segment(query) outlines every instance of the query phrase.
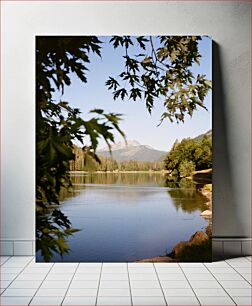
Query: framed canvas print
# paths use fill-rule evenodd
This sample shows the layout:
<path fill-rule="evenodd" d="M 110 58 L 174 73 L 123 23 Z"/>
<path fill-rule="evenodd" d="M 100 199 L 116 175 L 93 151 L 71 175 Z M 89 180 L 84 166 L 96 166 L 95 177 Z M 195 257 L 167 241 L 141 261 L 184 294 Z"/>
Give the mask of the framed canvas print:
<path fill-rule="evenodd" d="M 36 36 L 36 261 L 43 262 L 161 262 L 211 261 L 212 257 L 212 106 L 212 39 L 207 36 Z"/>

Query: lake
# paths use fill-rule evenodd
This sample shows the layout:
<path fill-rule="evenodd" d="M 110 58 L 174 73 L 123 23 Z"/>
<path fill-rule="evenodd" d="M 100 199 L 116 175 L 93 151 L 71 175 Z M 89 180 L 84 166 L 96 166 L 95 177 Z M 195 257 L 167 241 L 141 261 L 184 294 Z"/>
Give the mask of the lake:
<path fill-rule="evenodd" d="M 73 185 L 73 192 L 63 194 L 60 209 L 70 220 L 73 227 L 81 230 L 68 239 L 71 251 L 62 258 L 56 254 L 51 261 L 79 262 L 128 262 L 164 255 L 170 252 L 176 243 L 183 240 L 188 240 L 197 230 L 203 230 L 209 223 L 199 215 L 207 208 L 205 204 L 206 200 L 196 189 L 192 181 L 183 179 L 180 183 L 167 183 L 165 175 L 161 173 L 77 173 L 71 174 Z M 39 254 L 36 261 L 43 261 Z"/>

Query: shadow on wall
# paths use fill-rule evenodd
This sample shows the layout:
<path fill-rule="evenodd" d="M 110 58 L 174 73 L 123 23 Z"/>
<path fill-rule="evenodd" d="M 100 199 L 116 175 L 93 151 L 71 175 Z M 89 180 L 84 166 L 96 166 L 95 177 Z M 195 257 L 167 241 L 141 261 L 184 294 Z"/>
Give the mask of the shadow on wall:
<path fill-rule="evenodd" d="M 227 129 L 227 108 L 228 102 L 226 99 L 224 83 L 221 66 L 221 47 L 215 42 L 213 42 L 213 105 L 213 187 L 213 237 L 218 238 L 231 237 L 234 232 L 239 233 L 245 233 L 244 226 L 239 218 L 238 208 L 236 200 L 236 195 L 234 191 L 234 186 L 232 168 L 231 162 Z M 225 249 L 225 257 L 237 256 L 231 249 L 229 250 Z M 213 248 L 213 258 L 221 257 L 219 253 Z M 235 238 L 242 238 L 241 236 L 237 237 Z"/>

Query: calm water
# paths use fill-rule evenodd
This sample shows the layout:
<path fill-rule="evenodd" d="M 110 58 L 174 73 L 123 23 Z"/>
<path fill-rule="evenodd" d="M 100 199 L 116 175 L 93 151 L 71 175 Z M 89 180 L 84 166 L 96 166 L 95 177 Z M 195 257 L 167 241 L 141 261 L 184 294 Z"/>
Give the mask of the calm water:
<path fill-rule="evenodd" d="M 154 257 L 170 252 L 175 244 L 182 240 L 188 240 L 191 235 L 207 226 L 207 222 L 199 214 L 206 209 L 204 197 L 198 192 L 192 182 L 184 180 L 178 185 L 174 183 L 166 184 L 163 174 L 102 174 L 76 174 L 71 177 L 74 185 L 73 193 L 62 195 L 61 211 L 70 219 L 72 226 L 82 230 L 69 239 L 69 243 L 71 250 L 69 255 L 65 255 L 62 259 L 56 254 L 52 261 L 116 262 L 125 261 L 134 261 L 140 259 Z"/>

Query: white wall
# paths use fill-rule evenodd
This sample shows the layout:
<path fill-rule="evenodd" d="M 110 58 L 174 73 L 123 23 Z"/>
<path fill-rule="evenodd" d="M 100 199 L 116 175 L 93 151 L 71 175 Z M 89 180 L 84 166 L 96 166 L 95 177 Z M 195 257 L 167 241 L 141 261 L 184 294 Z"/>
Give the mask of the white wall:
<path fill-rule="evenodd" d="M 214 178 L 214 235 L 219 237 L 226 236 L 250 236 L 250 125 L 251 118 L 250 103 L 251 68 L 250 57 L 250 4 L 243 2 L 212 2 L 185 1 L 173 2 L 93 2 L 39 2 L 7 1 L 2 3 L 2 120 L 1 125 L 2 157 L 2 176 L 1 233 L 3 239 L 24 240 L 33 240 L 35 235 L 34 213 L 35 155 L 35 79 L 34 41 L 35 35 L 50 34 L 100 35 L 105 34 L 167 34 L 178 35 L 187 34 L 210 35 L 216 43 L 214 47 L 214 153 L 215 171 Z"/>

